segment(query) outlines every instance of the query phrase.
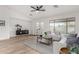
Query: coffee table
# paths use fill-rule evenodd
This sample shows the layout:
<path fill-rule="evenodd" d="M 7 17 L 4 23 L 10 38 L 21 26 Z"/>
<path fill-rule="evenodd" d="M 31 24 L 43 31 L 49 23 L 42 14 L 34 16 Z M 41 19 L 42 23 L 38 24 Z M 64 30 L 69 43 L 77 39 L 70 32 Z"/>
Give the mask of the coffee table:
<path fill-rule="evenodd" d="M 43 36 L 39 37 L 41 36 L 37 37 L 37 42 L 38 42 L 48 45 L 52 44 L 52 38 L 48 37 L 41 37 Z M 45 40 L 47 41 L 42 41 Z M 39 40 L 40 38 L 40 42 Z"/>

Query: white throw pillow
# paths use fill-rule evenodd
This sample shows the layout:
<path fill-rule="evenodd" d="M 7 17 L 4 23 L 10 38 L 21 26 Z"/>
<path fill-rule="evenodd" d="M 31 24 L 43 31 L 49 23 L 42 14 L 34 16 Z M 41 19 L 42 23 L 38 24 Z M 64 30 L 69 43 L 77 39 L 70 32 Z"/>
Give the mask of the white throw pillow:
<path fill-rule="evenodd" d="M 60 35 L 58 35 L 54 33 L 50 34 L 52 35 L 53 40 L 60 40 Z"/>
<path fill-rule="evenodd" d="M 66 43 L 67 37 L 65 35 L 61 35 L 61 40 L 58 42 L 63 43 L 67 44 Z"/>
<path fill-rule="evenodd" d="M 79 33 L 78 32 L 77 37 L 79 37 Z"/>

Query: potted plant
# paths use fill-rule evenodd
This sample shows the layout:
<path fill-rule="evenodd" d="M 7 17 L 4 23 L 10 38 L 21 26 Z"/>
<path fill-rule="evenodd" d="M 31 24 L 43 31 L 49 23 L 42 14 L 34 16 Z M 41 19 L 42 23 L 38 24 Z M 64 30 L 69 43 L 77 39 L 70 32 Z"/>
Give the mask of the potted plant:
<path fill-rule="evenodd" d="M 17 27 L 17 30 L 21 30 L 22 26 L 18 24 L 14 25 Z"/>

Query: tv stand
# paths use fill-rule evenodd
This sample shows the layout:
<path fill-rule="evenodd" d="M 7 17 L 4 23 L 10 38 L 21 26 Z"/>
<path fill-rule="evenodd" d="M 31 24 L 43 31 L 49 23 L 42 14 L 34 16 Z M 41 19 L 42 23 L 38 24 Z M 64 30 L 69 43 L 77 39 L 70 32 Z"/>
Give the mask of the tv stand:
<path fill-rule="evenodd" d="M 16 30 L 16 35 L 28 34 L 29 34 L 29 30 Z"/>

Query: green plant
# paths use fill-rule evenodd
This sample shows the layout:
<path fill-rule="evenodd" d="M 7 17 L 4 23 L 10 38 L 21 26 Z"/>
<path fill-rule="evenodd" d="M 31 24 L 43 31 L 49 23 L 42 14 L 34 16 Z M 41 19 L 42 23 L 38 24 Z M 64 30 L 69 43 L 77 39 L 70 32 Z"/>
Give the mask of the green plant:
<path fill-rule="evenodd" d="M 44 32 L 45 35 L 47 35 L 47 32 Z"/>
<path fill-rule="evenodd" d="M 71 50 L 71 52 L 73 52 L 79 54 L 79 47 L 73 47 Z"/>

